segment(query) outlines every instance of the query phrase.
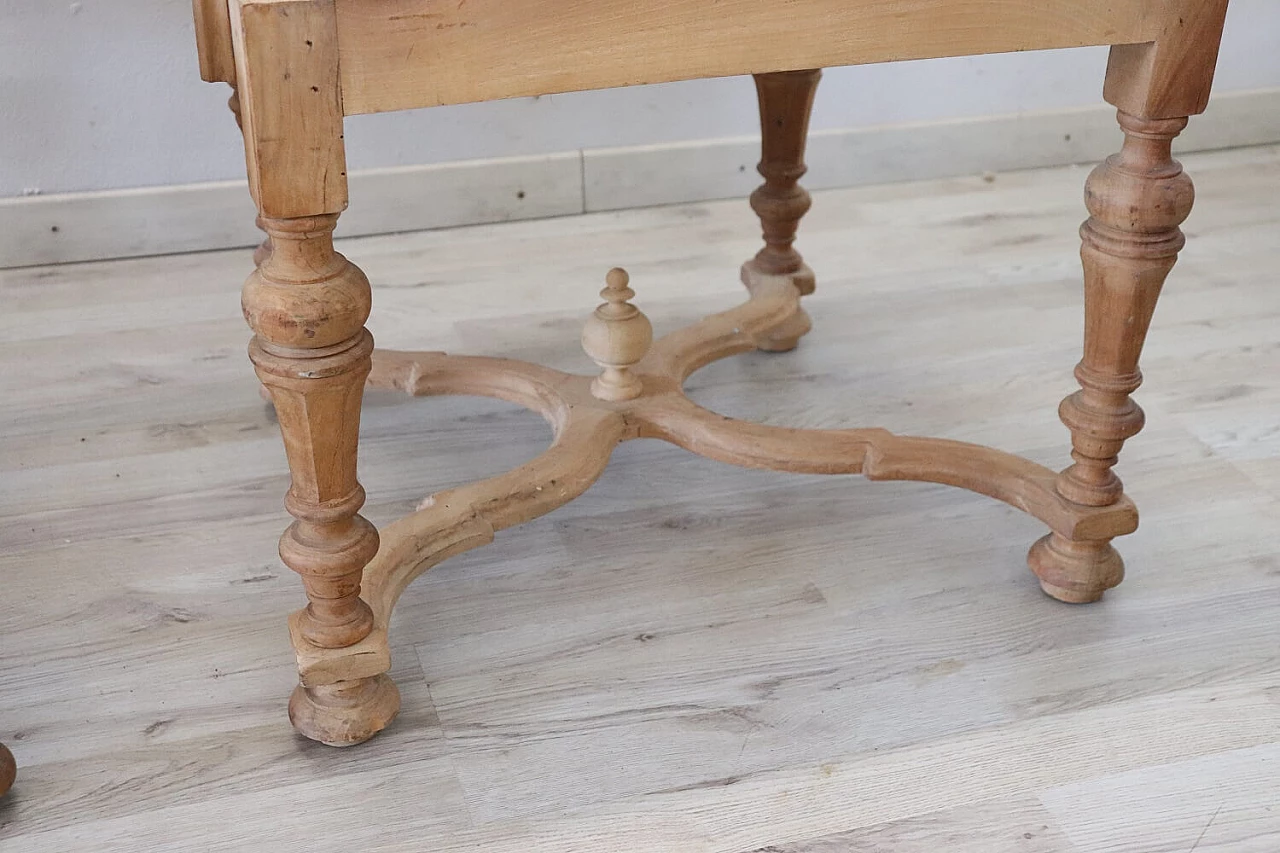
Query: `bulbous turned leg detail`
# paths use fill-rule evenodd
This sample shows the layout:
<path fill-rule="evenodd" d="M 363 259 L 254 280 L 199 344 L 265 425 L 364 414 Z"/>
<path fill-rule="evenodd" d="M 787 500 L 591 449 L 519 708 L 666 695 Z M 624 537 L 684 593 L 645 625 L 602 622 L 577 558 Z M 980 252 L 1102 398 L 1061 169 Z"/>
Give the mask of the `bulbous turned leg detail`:
<path fill-rule="evenodd" d="M 1187 118 L 1147 119 L 1119 112 L 1119 122 L 1126 136 L 1123 147 L 1088 177 L 1085 196 L 1090 217 L 1081 228 L 1086 312 L 1084 356 L 1074 373 L 1082 389 L 1063 400 L 1058 413 L 1072 433 L 1072 465 L 1059 475 L 1054 488 L 1063 499 L 1087 508 L 1114 505 L 1123 495 L 1123 485 L 1112 469 L 1125 440 L 1137 434 L 1145 423 L 1142 411 L 1129 395 L 1141 385 L 1139 358 L 1162 285 L 1185 241 L 1179 226 L 1190 213 L 1194 195 L 1193 185 L 1171 153 L 1171 142 L 1187 123 Z M 1094 601 L 1123 578 L 1123 562 L 1107 540 L 1073 541 L 1054 532 L 1034 545 L 1027 561 L 1049 596 L 1075 603 Z"/>
<path fill-rule="evenodd" d="M 244 315 L 256 334 L 249 351 L 261 382 L 272 394 L 293 479 L 284 503 L 295 520 L 280 538 L 280 559 L 302 577 L 310 604 L 298 614 L 296 643 L 327 649 L 345 648 L 366 639 L 373 627 L 373 612 L 360 595 L 363 569 L 378 551 L 379 534 L 372 524 L 357 514 L 366 497 L 356 475 L 357 447 L 363 387 L 371 366 L 372 338 L 363 326 L 370 309 L 370 287 L 363 273 L 332 248 L 336 213 L 302 218 L 261 220 L 272 239 L 273 250 L 246 282 L 243 294 Z M 398 709 L 398 697 L 386 677 L 381 675 L 301 689 L 291 703 L 291 717 L 302 734 L 325 743 L 356 743 L 384 728 Z"/>
<path fill-rule="evenodd" d="M 793 245 L 800 220 L 811 206 L 810 194 L 797 183 L 807 170 L 804 157 L 812 105 L 821 70 L 809 70 L 758 74 L 754 76 L 758 94 L 762 134 L 762 158 L 757 169 L 766 181 L 751 195 L 750 204 L 761 220 L 765 245 L 741 270 L 742 281 L 750 291 L 766 277 L 787 277 L 804 296 L 815 290 L 815 277 Z M 803 309 L 797 308 L 796 313 L 756 340 L 758 348 L 766 351 L 783 352 L 794 348 L 812 325 Z"/>

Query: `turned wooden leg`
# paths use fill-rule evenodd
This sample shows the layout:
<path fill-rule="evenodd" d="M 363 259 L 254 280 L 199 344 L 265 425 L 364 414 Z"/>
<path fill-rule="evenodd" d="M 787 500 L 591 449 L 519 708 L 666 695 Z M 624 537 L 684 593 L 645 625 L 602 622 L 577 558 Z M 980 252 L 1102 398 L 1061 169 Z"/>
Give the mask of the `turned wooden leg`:
<path fill-rule="evenodd" d="M 378 530 L 358 513 L 366 498 L 357 478 L 357 447 L 363 387 L 371 366 L 372 336 L 362 327 L 370 309 L 370 285 L 360 270 L 332 249 L 336 213 L 295 219 L 262 218 L 275 247 L 246 283 L 243 296 L 244 315 L 256 334 L 249 351 L 259 377 L 272 396 L 283 436 L 292 479 L 285 506 L 295 519 L 280 540 L 280 559 L 302 577 L 309 601 L 298 622 L 303 641 L 322 648 L 342 648 L 363 640 L 372 630 L 374 616 L 360 596 L 362 569 L 378 550 Z M 391 681 L 385 675 L 311 688 L 299 686 L 290 703 L 290 718 L 305 735 L 334 745 L 363 741 L 386 725 L 398 708 L 398 695 Z"/>
<path fill-rule="evenodd" d="M 757 169 L 766 181 L 750 196 L 750 204 L 761 220 L 765 245 L 753 259 L 744 265 L 741 278 L 749 289 L 764 276 L 788 276 L 803 296 L 812 293 L 815 287 L 814 275 L 793 246 L 799 222 L 811 205 L 810 194 L 797 183 L 806 171 L 804 156 L 812 104 L 822 70 L 754 74 L 759 101 L 762 135 L 762 158 Z M 809 318 L 801 308 L 795 314 L 758 341 L 759 348 L 769 351 L 786 351 L 794 348 L 810 327 Z"/>
<path fill-rule="evenodd" d="M 371 366 L 373 339 L 364 327 L 371 305 L 369 282 L 361 271 L 333 249 L 332 232 L 348 199 L 334 4 L 300 0 L 232 0 L 229 5 L 250 188 L 272 248 L 245 283 L 242 299 L 244 314 L 255 335 L 249 351 L 259 378 L 269 391 L 277 413 L 292 479 L 285 506 L 295 519 L 280 539 L 280 556 L 303 580 L 309 602 L 289 623 L 300 656 L 318 649 L 343 649 L 364 641 L 372 632 L 374 615 L 360 595 L 363 569 L 379 548 L 379 534 L 358 512 L 366 497 L 357 479 L 357 449 L 363 387 Z M 384 673 L 341 680 L 313 679 L 297 687 L 289 703 L 290 719 L 303 735 L 329 744 L 348 745 L 367 739 L 387 725 L 400 707 L 396 687 Z"/>
<path fill-rule="evenodd" d="M 1142 429 L 1144 413 L 1129 396 L 1142 382 L 1138 361 L 1161 287 L 1185 241 L 1179 227 L 1191 210 L 1194 195 L 1192 182 L 1171 154 L 1171 141 L 1187 125 L 1187 118 L 1147 119 L 1119 112 L 1119 122 L 1125 133 L 1124 147 L 1088 176 L 1085 197 L 1090 216 L 1081 229 L 1086 311 L 1084 356 L 1074 372 L 1082 389 L 1062 401 L 1060 419 L 1071 431 L 1073 464 L 1059 475 L 1055 488 L 1064 499 L 1085 506 L 1108 506 L 1118 501 L 1124 488 L 1113 470 L 1123 443 Z M 1064 601 L 1078 603 L 1094 601 L 1123 578 L 1123 562 L 1109 541 L 1072 541 L 1055 532 L 1035 543 L 1028 560 L 1047 594 Z"/>

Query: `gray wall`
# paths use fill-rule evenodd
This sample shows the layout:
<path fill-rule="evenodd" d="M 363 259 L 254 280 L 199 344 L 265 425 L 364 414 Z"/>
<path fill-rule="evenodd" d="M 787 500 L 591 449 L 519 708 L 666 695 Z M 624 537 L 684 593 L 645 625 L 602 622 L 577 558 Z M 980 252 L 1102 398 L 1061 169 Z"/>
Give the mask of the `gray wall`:
<path fill-rule="evenodd" d="M 0 0 L 0 197 L 234 179 L 244 176 L 239 138 L 225 105 L 227 86 L 201 83 L 197 72 L 189 1 L 177 0 Z M 732 78 L 488 103 L 348 119 L 348 153 L 354 169 L 741 135 L 754 132 L 754 94 L 749 80 Z M 1085 49 L 832 69 L 822 83 L 814 120 L 817 128 L 844 128 L 1098 104 L 1106 51 Z M 1280 87 L 1280 1 L 1233 0 L 1219 73 L 1218 91 Z"/>

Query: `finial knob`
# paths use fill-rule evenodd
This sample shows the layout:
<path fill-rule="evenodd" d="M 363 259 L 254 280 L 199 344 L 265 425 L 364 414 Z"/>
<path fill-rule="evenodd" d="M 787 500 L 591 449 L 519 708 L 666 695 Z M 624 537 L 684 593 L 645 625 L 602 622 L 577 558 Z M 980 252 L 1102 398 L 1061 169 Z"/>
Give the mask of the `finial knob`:
<path fill-rule="evenodd" d="M 598 306 L 587 322 L 582 335 L 582 346 L 587 355 L 602 368 L 602 374 L 592 382 L 591 391 L 598 399 L 615 402 L 633 399 L 642 394 L 642 382 L 630 369 L 646 355 L 652 340 L 652 327 L 647 317 L 628 301 L 636 295 L 629 285 L 629 274 L 621 268 L 614 268 L 606 275 L 606 285 L 599 295 L 606 301 Z"/>

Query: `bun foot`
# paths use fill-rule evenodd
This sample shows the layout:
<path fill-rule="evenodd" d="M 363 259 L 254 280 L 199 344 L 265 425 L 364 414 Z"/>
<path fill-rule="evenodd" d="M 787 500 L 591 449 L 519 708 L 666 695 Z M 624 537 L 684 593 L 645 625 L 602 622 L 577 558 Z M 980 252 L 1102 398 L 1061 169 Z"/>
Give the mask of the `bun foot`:
<path fill-rule="evenodd" d="M 386 727 L 396 716 L 400 707 L 400 692 L 388 675 L 382 675 L 309 688 L 299 685 L 292 694 L 289 704 L 289 718 L 294 727 L 304 736 L 330 746 L 342 747 L 363 743 Z"/>
<path fill-rule="evenodd" d="M 1125 575 L 1122 558 L 1108 541 L 1072 541 L 1053 532 L 1035 542 L 1028 555 L 1028 565 L 1037 576 L 1045 593 L 1060 601 L 1075 604 L 1091 603 L 1101 599 L 1105 591 L 1119 584 Z"/>
<path fill-rule="evenodd" d="M 797 347 L 801 338 L 811 330 L 812 324 L 809 315 L 802 309 L 797 309 L 796 313 L 772 329 L 766 335 L 762 335 L 754 339 L 757 349 L 765 352 L 778 353 L 791 351 Z"/>
<path fill-rule="evenodd" d="M 800 339 L 812 329 L 812 323 L 808 314 L 801 308 L 797 308 L 796 312 L 765 332 L 756 336 L 754 342 L 758 350 L 779 353 L 795 349 Z M 806 265 L 801 264 L 797 270 L 791 273 L 775 274 L 762 270 L 755 259 L 743 265 L 740 272 L 740 280 L 753 295 L 757 292 L 757 288 L 767 281 L 787 280 L 802 295 L 811 294 L 815 288 L 814 272 Z"/>
<path fill-rule="evenodd" d="M 0 743 L 0 796 L 2 796 L 10 789 L 14 782 L 16 777 L 16 762 L 13 755 L 6 746 Z"/>

